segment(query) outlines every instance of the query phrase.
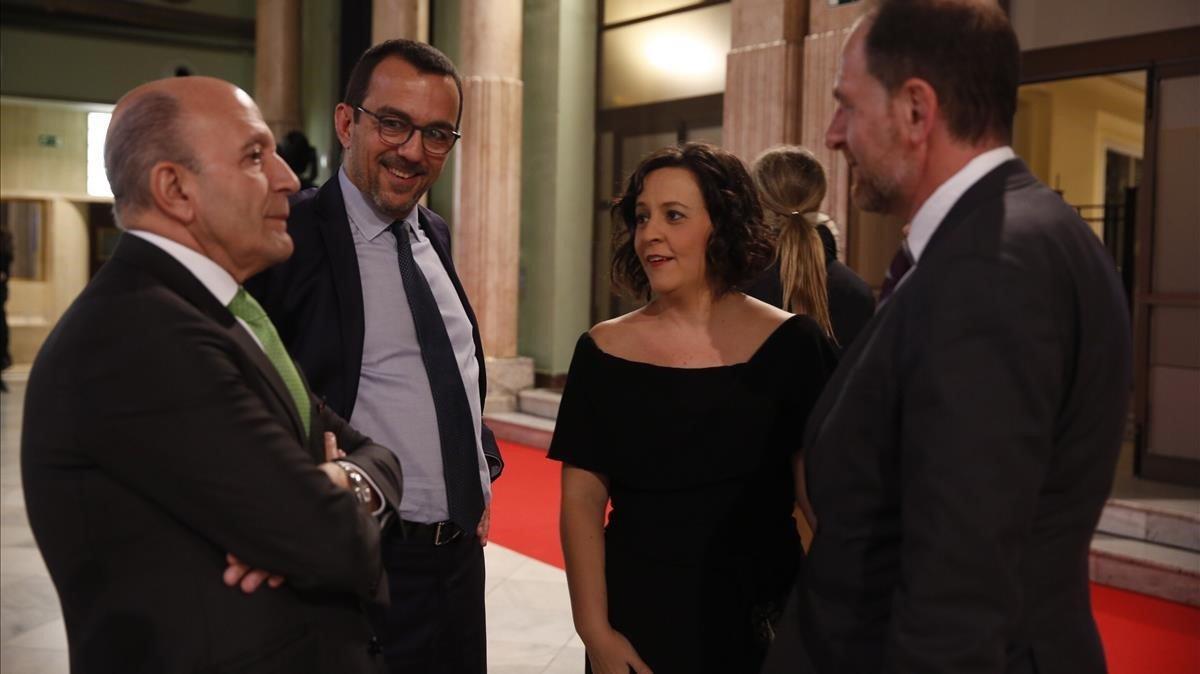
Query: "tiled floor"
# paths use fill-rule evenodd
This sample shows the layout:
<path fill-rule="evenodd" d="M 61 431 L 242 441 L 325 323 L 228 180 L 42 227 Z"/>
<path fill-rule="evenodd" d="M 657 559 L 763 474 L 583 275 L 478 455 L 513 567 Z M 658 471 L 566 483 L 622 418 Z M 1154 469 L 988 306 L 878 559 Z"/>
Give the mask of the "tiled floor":
<path fill-rule="evenodd" d="M 20 482 L 19 453 L 21 406 L 24 388 L 20 372 L 5 372 L 11 392 L 0 394 L 0 671 L 4 674 L 56 674 L 68 672 L 65 633 L 57 597 L 28 527 Z M 561 570 L 491 543 L 486 549 L 487 571 L 487 618 L 489 637 L 489 672 L 500 674 L 577 674 L 583 670 L 584 648 L 573 630 L 565 576 Z"/>

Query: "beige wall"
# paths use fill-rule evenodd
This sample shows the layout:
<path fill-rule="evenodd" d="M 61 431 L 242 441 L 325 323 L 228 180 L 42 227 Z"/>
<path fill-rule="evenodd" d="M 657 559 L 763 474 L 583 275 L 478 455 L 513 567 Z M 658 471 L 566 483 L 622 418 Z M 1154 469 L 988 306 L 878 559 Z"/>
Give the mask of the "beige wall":
<path fill-rule="evenodd" d="M 0 159 L 4 170 L 0 172 L 0 193 L 25 192 L 33 190 L 82 195 L 86 194 L 86 162 L 87 156 L 86 137 L 87 111 L 81 108 L 49 103 L 4 99 L 0 104 Z M 39 136 L 54 135 L 61 145 L 53 147 L 39 145 Z"/>
<path fill-rule="evenodd" d="M 36 199 L 46 203 L 44 231 L 44 272 L 41 280 L 12 279 L 6 308 L 11 329 L 11 351 L 15 364 L 30 363 L 50 329 L 82 289 L 88 280 L 89 242 L 87 223 L 87 202 L 101 200 L 86 196 L 86 106 L 74 106 L 55 103 L 5 99 L 0 104 L 0 199 Z M 56 135 L 62 144 L 58 147 L 39 146 L 38 135 Z"/>
<path fill-rule="evenodd" d="M 10 279 L 10 293 L 6 307 L 11 333 L 10 351 L 15 364 L 31 363 L 47 334 L 87 283 L 88 277 L 88 232 L 86 218 L 86 204 L 63 198 L 46 198 L 45 255 L 44 275 L 42 280 Z"/>
<path fill-rule="evenodd" d="M 1144 145 L 1145 90 L 1130 81 L 1113 76 L 1100 76 L 1024 86 L 1020 90 L 1014 134 L 1014 148 L 1041 180 L 1053 188 L 1061 190 L 1066 201 L 1073 205 L 1098 205 L 1104 202 L 1105 151 L 1111 148 L 1140 158 Z M 1099 235 L 1100 223 L 1092 223 Z"/>
<path fill-rule="evenodd" d="M 1062 0 L 1010 0 L 1010 14 L 1023 51 L 1188 27 L 1200 24 L 1200 2 L 1194 0 Z"/>

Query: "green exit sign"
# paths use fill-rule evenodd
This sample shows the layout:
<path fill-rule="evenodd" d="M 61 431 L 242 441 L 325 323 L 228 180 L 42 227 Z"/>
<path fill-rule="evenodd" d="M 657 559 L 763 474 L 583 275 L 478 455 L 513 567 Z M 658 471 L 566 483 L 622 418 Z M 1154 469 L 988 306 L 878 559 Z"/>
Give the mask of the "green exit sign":
<path fill-rule="evenodd" d="M 40 134 L 37 140 L 39 146 L 53 148 L 58 148 L 62 146 L 62 141 L 60 137 L 54 134 Z"/>

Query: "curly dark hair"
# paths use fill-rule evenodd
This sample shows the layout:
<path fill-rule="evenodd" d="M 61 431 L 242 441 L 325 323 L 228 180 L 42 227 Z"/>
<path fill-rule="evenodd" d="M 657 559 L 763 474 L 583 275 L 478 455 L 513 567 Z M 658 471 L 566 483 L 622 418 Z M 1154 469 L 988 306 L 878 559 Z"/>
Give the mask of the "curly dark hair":
<path fill-rule="evenodd" d="M 713 229 L 707 246 L 706 265 L 714 293 L 720 295 L 749 283 L 771 264 L 774 254 L 773 233 L 764 221 L 763 212 L 754 183 L 742 161 L 732 153 L 705 143 L 686 143 L 660 149 L 644 158 L 628 179 L 624 192 L 614 200 L 610 213 L 625 226 L 614 228 L 614 251 L 611 270 L 613 283 L 618 289 L 636 297 L 650 297 L 650 285 L 634 246 L 634 232 L 636 228 L 636 205 L 648 175 L 658 169 L 675 167 L 687 169 L 694 177 L 700 189 Z"/>

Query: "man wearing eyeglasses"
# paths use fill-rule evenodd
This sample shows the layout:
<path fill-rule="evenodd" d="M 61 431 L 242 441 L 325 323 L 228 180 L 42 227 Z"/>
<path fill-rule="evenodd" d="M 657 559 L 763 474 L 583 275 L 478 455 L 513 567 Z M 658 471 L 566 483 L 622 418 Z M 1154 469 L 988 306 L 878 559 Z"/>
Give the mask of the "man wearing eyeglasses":
<path fill-rule="evenodd" d="M 483 547 L 488 536 L 490 483 L 503 467 L 493 435 L 480 421 L 486 387 L 483 355 L 476 321 L 451 260 L 449 228 L 443 218 L 417 203 L 439 175 L 458 138 L 462 111 L 461 79 L 449 59 L 428 44 L 393 39 L 366 50 L 352 71 L 343 102 L 335 108 L 335 129 L 344 150 L 342 169 L 320 188 L 303 191 L 293 200 L 288 229 L 296 244 L 293 258 L 245 283 L 267 311 L 318 396 L 353 425 L 397 453 L 405 476 L 398 520 L 384 532 L 383 557 L 390 578 L 391 608 L 374 620 L 389 668 L 396 672 L 486 672 Z"/>

